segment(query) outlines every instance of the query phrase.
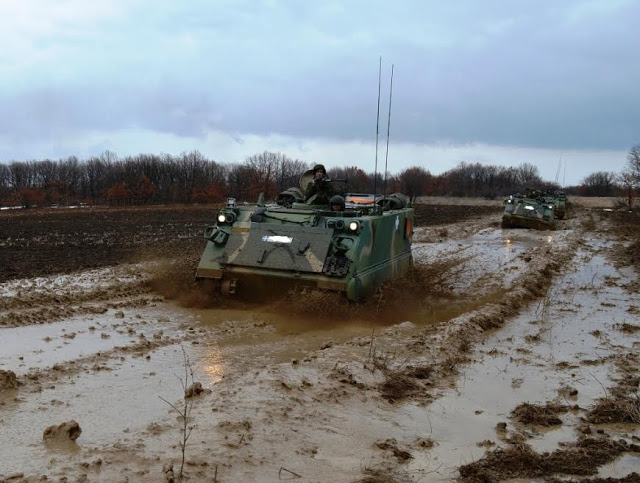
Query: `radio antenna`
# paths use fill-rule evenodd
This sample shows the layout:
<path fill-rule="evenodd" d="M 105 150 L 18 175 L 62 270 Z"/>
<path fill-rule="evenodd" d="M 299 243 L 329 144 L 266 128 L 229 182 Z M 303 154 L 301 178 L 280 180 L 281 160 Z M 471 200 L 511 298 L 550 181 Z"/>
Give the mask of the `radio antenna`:
<path fill-rule="evenodd" d="M 562 166 L 563 160 L 562 153 L 561 151 L 559 162 L 557 168 L 555 179 L 555 180 L 556 185 L 559 181 L 560 171 Z"/>
<path fill-rule="evenodd" d="M 381 55 L 379 58 L 379 79 L 377 109 L 376 134 L 375 158 L 374 181 L 374 200 L 377 193 L 377 175 L 378 153 L 378 148 L 379 126 L 380 103 L 381 81 Z"/>
<path fill-rule="evenodd" d="M 392 64 L 391 75 L 390 88 L 389 105 L 388 120 L 387 139 L 386 144 L 385 167 L 385 171 L 383 187 L 383 195 L 386 196 L 387 167 L 389 146 L 390 124 L 392 97 L 393 82 L 394 64 Z"/>

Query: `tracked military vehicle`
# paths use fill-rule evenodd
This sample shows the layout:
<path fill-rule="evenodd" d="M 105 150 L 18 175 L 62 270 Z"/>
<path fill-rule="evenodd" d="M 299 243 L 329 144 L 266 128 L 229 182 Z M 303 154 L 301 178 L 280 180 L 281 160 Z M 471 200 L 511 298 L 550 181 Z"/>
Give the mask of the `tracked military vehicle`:
<path fill-rule="evenodd" d="M 293 199 L 273 204 L 238 205 L 233 199 L 229 199 L 226 207 L 220 210 L 216 217 L 216 223 L 206 228 L 204 235 L 208 241 L 196 272 L 197 279 L 208 280 L 213 289 L 225 295 L 240 294 L 285 293 L 293 289 L 316 289 L 342 292 L 349 300 L 358 300 L 371 296 L 382 283 L 400 275 L 410 266 L 414 211 L 406 197 L 399 193 L 378 198 L 371 195 L 358 195 L 351 199 L 350 207 L 340 211 L 331 211 L 329 205 L 318 205 L 300 201 L 298 194 L 302 192 L 310 179 L 308 171 L 300 177 L 300 190 L 288 191 Z"/>
<path fill-rule="evenodd" d="M 566 194 L 562 191 L 559 190 L 552 193 L 550 197 L 553 201 L 555 206 L 555 215 L 557 219 L 563 219 L 566 217 L 567 205 L 567 199 Z"/>
<path fill-rule="evenodd" d="M 524 195 L 520 194 L 512 195 L 504 201 L 505 207 L 502 219 L 502 227 L 507 228 L 511 227 L 532 228 L 542 230 L 553 229 L 555 224 L 555 204 L 553 200 L 544 196 L 542 192 L 535 190 L 527 189 Z"/>

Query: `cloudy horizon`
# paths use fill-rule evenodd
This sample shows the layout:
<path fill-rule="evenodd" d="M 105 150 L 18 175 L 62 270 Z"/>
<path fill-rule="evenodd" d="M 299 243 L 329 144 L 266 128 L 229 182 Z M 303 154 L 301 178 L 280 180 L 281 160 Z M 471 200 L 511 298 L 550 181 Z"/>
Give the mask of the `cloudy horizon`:
<path fill-rule="evenodd" d="M 63 1 L 28 0 L 19 3 L 0 0 L 0 111 L 0 162 L 75 156 L 86 158 L 109 150 L 123 156 L 145 153 L 178 153 L 195 149 L 220 162 L 238 161 L 265 150 L 282 152 L 290 157 L 331 166 L 355 165 L 369 172 L 374 168 L 378 59 L 382 55 L 383 65 L 380 117 L 379 168 L 384 162 L 391 62 L 395 65 L 388 169 L 393 173 L 418 164 L 438 175 L 463 161 L 508 166 L 525 162 L 537 165 L 543 178 L 554 181 L 560 159 L 567 163 L 565 184 L 575 184 L 594 171 L 622 171 L 629 147 L 640 143 L 640 67 L 636 56 L 640 38 L 634 20 L 640 17 L 640 1 L 626 0 L 514 2 L 495 0 L 482 5 L 471 1 L 443 5 L 439 2 L 403 1 L 391 8 L 383 2 L 321 2 L 224 0 L 178 5 L 168 1 Z"/>

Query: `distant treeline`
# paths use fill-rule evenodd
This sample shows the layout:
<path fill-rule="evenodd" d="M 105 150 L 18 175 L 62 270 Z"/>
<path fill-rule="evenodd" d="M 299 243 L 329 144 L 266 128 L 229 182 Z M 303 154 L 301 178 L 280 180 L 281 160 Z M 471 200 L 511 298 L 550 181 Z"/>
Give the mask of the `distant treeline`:
<path fill-rule="evenodd" d="M 290 158 L 281 153 L 265 152 L 251 156 L 239 163 L 221 163 L 208 159 L 197 151 L 173 155 L 140 154 L 119 159 L 114 153 L 106 151 L 101 156 L 80 160 L 74 156 L 58 160 L 15 161 L 0 165 L 0 206 L 44 206 L 53 204 L 72 205 L 79 203 L 125 205 L 220 202 L 230 195 L 244 201 L 254 201 L 260 192 L 264 192 L 267 199 L 274 199 L 280 191 L 292 186 L 298 186 L 300 175 L 312 166 L 307 162 Z M 353 192 L 374 192 L 374 183 L 378 193 L 400 191 L 413 198 L 425 195 L 440 195 L 496 198 L 520 191 L 526 187 L 545 188 L 559 188 L 556 184 L 542 180 L 535 165 L 524 163 L 516 167 L 506 167 L 464 162 L 441 175 L 433 175 L 423 167 L 415 166 L 396 174 L 372 174 L 354 166 L 329 169 L 330 178 L 349 180 L 348 189 Z"/>
<path fill-rule="evenodd" d="M 619 201 L 616 206 L 632 209 L 635 204 L 640 186 L 640 145 L 635 145 L 629 149 L 627 156 L 627 162 L 623 170 L 619 173 L 607 171 L 594 172 L 583 179 L 580 185 L 571 190 L 564 190 L 571 194 L 579 194 L 585 196 L 599 196 L 608 197 L 615 196 L 619 197 Z"/>

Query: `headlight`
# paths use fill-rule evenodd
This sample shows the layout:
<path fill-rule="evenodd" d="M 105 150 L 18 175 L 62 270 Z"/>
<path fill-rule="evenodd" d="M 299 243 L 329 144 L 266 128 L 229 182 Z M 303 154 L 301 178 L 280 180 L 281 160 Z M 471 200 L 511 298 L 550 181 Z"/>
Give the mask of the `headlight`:
<path fill-rule="evenodd" d="M 224 213 L 220 213 L 217 218 L 218 222 L 221 223 L 225 223 L 226 221 L 226 215 Z"/>
<path fill-rule="evenodd" d="M 351 231 L 355 232 L 360 228 L 360 224 L 356 221 L 351 221 L 348 225 L 348 229 Z"/>

